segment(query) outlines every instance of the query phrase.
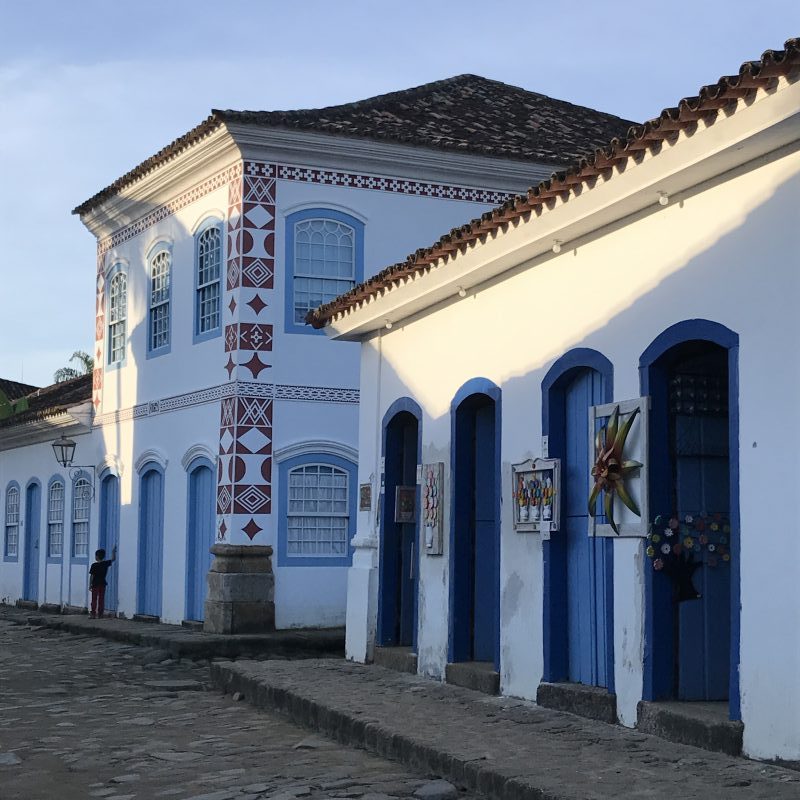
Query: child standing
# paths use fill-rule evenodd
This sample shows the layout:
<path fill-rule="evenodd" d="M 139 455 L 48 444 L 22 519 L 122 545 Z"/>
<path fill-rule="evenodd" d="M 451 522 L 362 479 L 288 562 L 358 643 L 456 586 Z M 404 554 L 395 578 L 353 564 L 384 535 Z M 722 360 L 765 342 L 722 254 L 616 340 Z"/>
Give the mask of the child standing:
<path fill-rule="evenodd" d="M 104 549 L 98 549 L 95 554 L 96 560 L 91 566 L 89 572 L 89 586 L 91 594 L 91 611 L 89 616 L 91 619 L 98 618 L 102 618 L 104 614 L 104 597 L 107 584 L 106 577 L 109 567 L 113 564 L 116 559 L 117 548 L 115 544 L 112 553 L 112 559 L 105 560 L 106 553 Z"/>

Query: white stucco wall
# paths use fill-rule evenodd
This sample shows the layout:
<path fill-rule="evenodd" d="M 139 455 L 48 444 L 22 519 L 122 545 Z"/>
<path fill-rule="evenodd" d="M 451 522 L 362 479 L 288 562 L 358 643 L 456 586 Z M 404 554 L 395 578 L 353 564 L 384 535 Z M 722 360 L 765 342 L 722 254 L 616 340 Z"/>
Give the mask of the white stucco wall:
<path fill-rule="evenodd" d="M 450 401 L 464 381 L 481 375 L 502 388 L 502 423 L 501 640 L 501 686 L 504 693 L 533 699 L 542 675 L 542 550 L 538 535 L 513 533 L 508 492 L 510 465 L 541 453 L 541 381 L 554 360 L 575 347 L 593 348 L 608 357 L 614 366 L 614 400 L 639 396 L 639 355 L 665 329 L 682 320 L 705 319 L 720 323 L 739 335 L 741 574 L 741 698 L 745 751 L 754 757 L 798 759 L 800 749 L 800 607 L 796 601 L 796 567 L 800 554 L 794 497 L 800 457 L 800 425 L 796 411 L 800 390 L 800 367 L 794 353 L 800 325 L 796 311 L 800 277 L 795 261 L 800 244 L 800 154 L 785 152 L 688 192 L 664 208 L 657 206 L 554 254 L 549 253 L 469 292 L 368 338 L 363 344 L 361 386 L 363 392 L 375 384 L 369 420 L 361 420 L 361 481 L 375 471 L 379 456 L 380 420 L 392 401 L 407 395 L 423 406 L 422 460 L 446 462 L 446 497 L 450 491 Z M 644 570 L 651 568 L 639 540 L 614 541 L 614 673 L 620 722 L 633 726 L 642 689 Z M 448 533 L 443 556 L 422 557 L 418 643 L 420 673 L 442 677 L 447 653 Z M 513 230 L 518 238 L 541 222 L 535 217 Z M 458 260 L 444 268 L 459 270 Z"/>

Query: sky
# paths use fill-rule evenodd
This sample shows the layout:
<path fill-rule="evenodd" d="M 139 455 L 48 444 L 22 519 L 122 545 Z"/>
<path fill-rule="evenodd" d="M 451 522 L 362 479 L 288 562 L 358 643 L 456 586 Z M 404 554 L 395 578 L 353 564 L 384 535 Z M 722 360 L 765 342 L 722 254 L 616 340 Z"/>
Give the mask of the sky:
<path fill-rule="evenodd" d="M 478 0 L 217 0 L 0 0 L 0 377 L 45 386 L 75 350 L 93 351 L 95 240 L 70 210 L 204 119 L 213 108 L 274 110 L 318 107 L 347 102 L 464 73 L 477 74 L 642 122 L 759 56 L 766 49 L 780 49 L 787 38 L 800 35 L 800 0 L 674 0 L 646 5 L 617 0 L 529 0 L 521 2 Z"/>

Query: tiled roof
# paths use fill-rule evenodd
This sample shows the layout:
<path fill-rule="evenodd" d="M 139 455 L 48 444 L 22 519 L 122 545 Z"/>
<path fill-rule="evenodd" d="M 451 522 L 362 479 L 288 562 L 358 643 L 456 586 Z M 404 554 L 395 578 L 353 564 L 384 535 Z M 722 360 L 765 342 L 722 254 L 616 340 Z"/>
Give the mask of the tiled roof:
<path fill-rule="evenodd" d="M 769 88 L 779 77 L 790 75 L 795 81 L 800 73 L 800 37 L 787 40 L 782 50 L 764 52 L 760 60 L 745 62 L 737 75 L 723 77 L 716 83 L 702 87 L 697 96 L 682 99 L 676 107 L 664 109 L 659 116 L 640 125 L 633 125 L 624 138 L 612 138 L 608 145 L 597 149 L 580 158 L 564 171 L 559 171 L 524 194 L 510 198 L 501 205 L 466 224 L 447 233 L 431 246 L 419 249 L 400 262 L 383 270 L 365 282 L 307 315 L 306 322 L 316 328 L 322 328 L 338 314 L 348 310 L 413 275 L 428 271 L 438 259 L 462 252 L 478 239 L 518 218 L 538 210 L 557 197 L 567 200 L 574 189 L 586 185 L 591 188 L 598 176 L 610 177 L 615 167 L 623 165 L 630 159 L 640 161 L 645 152 L 658 153 L 664 141 L 673 142 L 681 131 L 690 131 L 700 119 L 708 123 L 713 122 L 719 113 L 730 113 L 736 109 L 738 99 L 751 97 L 759 88 Z"/>
<path fill-rule="evenodd" d="M 18 382 L 0 378 L 0 392 L 9 400 L 14 401 L 36 390 L 38 387 Z"/>
<path fill-rule="evenodd" d="M 91 400 L 92 392 L 92 375 L 89 374 L 34 390 L 26 395 L 28 405 L 27 409 L 4 419 L 0 420 L 0 429 L 12 427 L 21 424 L 49 417 L 65 411 L 69 408 Z"/>
<path fill-rule="evenodd" d="M 524 161 L 536 161 L 554 165 L 566 165 L 581 153 L 624 133 L 632 123 L 618 117 L 479 76 L 467 74 L 355 102 L 318 109 L 287 111 L 252 111 L 214 110 L 206 120 L 76 208 L 72 213 L 83 214 L 196 143 L 225 123 L 232 123 L 315 132 L 348 137 L 372 139 L 450 151 Z"/>

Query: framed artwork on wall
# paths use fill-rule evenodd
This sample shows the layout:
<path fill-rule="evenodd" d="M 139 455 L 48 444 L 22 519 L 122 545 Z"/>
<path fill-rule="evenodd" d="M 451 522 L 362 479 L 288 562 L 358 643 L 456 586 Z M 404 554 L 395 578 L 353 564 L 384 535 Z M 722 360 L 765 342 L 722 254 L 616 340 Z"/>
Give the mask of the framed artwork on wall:
<path fill-rule="evenodd" d="M 429 555 L 441 555 L 443 551 L 443 544 L 444 462 L 422 464 L 420 480 L 421 486 L 421 529 L 423 540 L 423 551 Z"/>
<path fill-rule="evenodd" d="M 514 528 L 517 532 L 538 532 L 545 538 L 549 538 L 551 532 L 560 530 L 560 512 L 561 464 L 560 459 L 539 458 L 512 465 L 513 520 Z"/>
<path fill-rule="evenodd" d="M 395 517 L 394 521 L 397 523 L 414 523 L 416 514 L 416 486 L 396 486 L 395 493 Z"/>

